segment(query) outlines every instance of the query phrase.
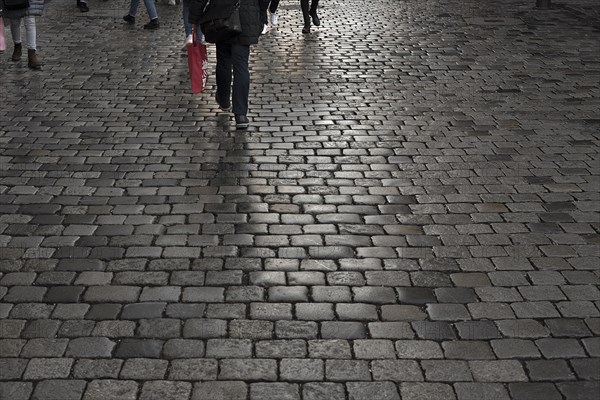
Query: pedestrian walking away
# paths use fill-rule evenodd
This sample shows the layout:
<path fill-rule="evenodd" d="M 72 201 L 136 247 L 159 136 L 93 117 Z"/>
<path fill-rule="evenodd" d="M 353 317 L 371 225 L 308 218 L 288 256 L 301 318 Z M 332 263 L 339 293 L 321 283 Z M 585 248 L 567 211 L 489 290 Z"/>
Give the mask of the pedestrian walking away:
<path fill-rule="evenodd" d="M 11 58 L 12 61 L 16 62 L 20 60 L 22 56 L 22 46 L 21 25 L 24 24 L 26 33 L 26 44 L 28 52 L 28 67 L 37 70 L 41 69 L 42 64 L 37 57 L 37 42 L 36 17 L 43 15 L 44 0 L 31 0 L 27 1 L 19 0 L 3 0 L 3 18 L 10 20 L 10 28 L 14 44 L 14 48 Z"/>
<path fill-rule="evenodd" d="M 271 2 L 270 0 L 269 11 L 269 22 L 272 26 L 276 26 L 278 23 L 278 16 L 277 11 L 280 0 L 272 0 Z"/>
<path fill-rule="evenodd" d="M 184 51 L 188 48 L 186 47 L 193 43 L 192 30 L 192 25 L 189 21 L 189 14 L 190 0 L 183 0 L 183 8 L 182 13 L 184 26 L 185 40 L 182 49 Z"/>
<path fill-rule="evenodd" d="M 269 24 L 273 27 L 277 25 L 278 23 L 278 16 L 277 11 L 280 0 L 271 0 L 268 8 L 269 12 L 269 15 L 267 20 L 267 24 L 265 24 L 262 33 L 265 34 L 268 30 L 268 24 Z"/>
<path fill-rule="evenodd" d="M 190 0 L 183 0 L 183 12 L 182 10 L 183 17 L 185 40 L 181 50 L 186 51 L 188 46 L 192 45 L 193 41 L 192 33 L 193 29 L 192 25 L 189 21 L 189 14 Z M 196 30 L 197 34 L 196 41 L 201 43 L 205 43 L 204 36 L 200 30 Z"/>
<path fill-rule="evenodd" d="M 320 20 L 317 14 L 317 10 L 319 1 L 317 0 L 311 0 L 309 6 L 309 0 L 301 0 L 301 7 L 303 15 L 304 25 L 303 30 L 302 28 L 302 33 L 310 33 L 311 23 L 311 19 L 313 24 L 316 26 L 320 26 Z"/>
<path fill-rule="evenodd" d="M 142 27 L 145 29 L 152 30 L 158 29 L 160 26 L 154 0 L 143 0 L 148 13 L 150 21 Z M 124 21 L 131 25 L 135 24 L 135 18 L 139 4 L 139 0 L 131 0 L 130 6 L 129 13 L 123 17 Z"/>
<path fill-rule="evenodd" d="M 247 129 L 250 121 L 247 117 L 250 82 L 249 64 L 250 46 L 257 43 L 267 16 L 267 10 L 270 0 L 191 0 L 189 22 L 195 25 L 199 24 L 203 13 L 209 2 L 208 6 L 226 9 L 233 9 L 239 2 L 239 12 L 242 32 L 232 38 L 216 43 L 217 60 L 216 71 L 216 77 L 217 87 L 215 95 L 215 99 L 220 109 L 224 111 L 229 111 L 232 105 L 237 129 Z M 233 75 L 233 89 L 232 86 L 232 73 Z"/>

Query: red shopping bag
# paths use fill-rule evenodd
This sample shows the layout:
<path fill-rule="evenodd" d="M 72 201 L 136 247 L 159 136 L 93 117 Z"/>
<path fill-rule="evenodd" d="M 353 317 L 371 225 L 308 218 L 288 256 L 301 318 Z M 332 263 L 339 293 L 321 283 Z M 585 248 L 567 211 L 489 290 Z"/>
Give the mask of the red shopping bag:
<path fill-rule="evenodd" d="M 196 32 L 195 29 L 192 33 L 193 37 L 193 43 L 187 47 L 188 51 L 188 62 L 192 91 L 195 94 L 202 92 L 204 90 L 208 76 L 208 63 L 207 50 L 205 45 L 196 41 Z"/>
<path fill-rule="evenodd" d="M 4 33 L 4 25 L 2 16 L 0 16 L 0 52 L 2 52 L 6 50 L 6 45 Z"/>

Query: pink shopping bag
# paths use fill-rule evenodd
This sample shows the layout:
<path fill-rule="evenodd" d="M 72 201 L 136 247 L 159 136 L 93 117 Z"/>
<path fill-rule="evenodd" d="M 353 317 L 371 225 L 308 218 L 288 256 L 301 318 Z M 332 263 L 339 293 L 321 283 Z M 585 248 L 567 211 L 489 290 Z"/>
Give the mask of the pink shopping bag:
<path fill-rule="evenodd" d="M 6 45 L 4 33 L 4 26 L 3 19 L 0 15 L 0 52 L 2 52 L 6 50 Z"/>
<path fill-rule="evenodd" d="M 196 31 L 194 30 L 192 34 L 193 36 L 193 43 L 187 47 L 188 53 L 188 62 L 192 91 L 195 94 L 202 92 L 204 90 L 208 76 L 208 63 L 207 50 L 205 45 L 196 41 Z"/>

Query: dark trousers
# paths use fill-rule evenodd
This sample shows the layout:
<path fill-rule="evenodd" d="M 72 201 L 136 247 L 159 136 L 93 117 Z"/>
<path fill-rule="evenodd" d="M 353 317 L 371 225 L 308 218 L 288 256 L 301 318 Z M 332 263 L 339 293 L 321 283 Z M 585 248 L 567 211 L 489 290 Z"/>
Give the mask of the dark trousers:
<path fill-rule="evenodd" d="M 250 82 L 249 63 L 249 57 L 250 47 L 247 45 L 233 44 L 216 44 L 217 56 L 216 77 L 217 87 L 217 96 L 221 104 L 228 104 L 230 98 L 232 99 L 233 113 L 236 115 L 246 115 L 248 110 L 248 103 Z M 232 76 L 233 71 L 233 91 L 231 90 Z"/>
<path fill-rule="evenodd" d="M 271 13 L 275 13 L 277 10 L 280 0 L 271 0 L 269 8 L 269 10 Z"/>
<path fill-rule="evenodd" d="M 309 8 L 309 0 L 301 0 L 301 7 L 305 24 L 310 22 L 310 14 L 312 14 L 316 13 L 318 5 L 318 0 L 312 0 Z"/>

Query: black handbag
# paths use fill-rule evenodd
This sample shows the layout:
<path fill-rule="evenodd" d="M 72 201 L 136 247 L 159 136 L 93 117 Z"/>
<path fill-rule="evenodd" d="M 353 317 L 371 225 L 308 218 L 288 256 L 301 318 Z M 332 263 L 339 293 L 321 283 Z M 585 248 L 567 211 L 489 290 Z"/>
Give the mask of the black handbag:
<path fill-rule="evenodd" d="M 3 0 L 4 8 L 6 10 L 14 10 L 25 9 L 29 7 L 29 0 Z"/>
<path fill-rule="evenodd" d="M 217 2 L 209 0 L 199 21 L 201 29 L 205 37 L 205 41 L 211 43 L 218 43 L 229 40 L 242 32 L 240 16 L 240 1 L 238 0 L 232 5 L 222 5 Z"/>

